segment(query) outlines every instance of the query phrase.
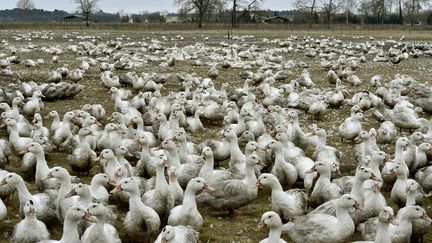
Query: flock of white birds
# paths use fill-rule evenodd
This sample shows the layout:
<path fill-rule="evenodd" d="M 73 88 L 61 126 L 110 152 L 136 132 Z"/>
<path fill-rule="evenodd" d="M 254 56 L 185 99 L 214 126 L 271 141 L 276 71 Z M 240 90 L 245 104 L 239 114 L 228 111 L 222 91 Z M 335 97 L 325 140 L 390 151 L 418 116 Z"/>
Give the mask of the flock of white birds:
<path fill-rule="evenodd" d="M 252 242 L 345 242 L 360 238 L 372 242 L 415 242 L 423 240 L 432 222 L 425 210 L 427 198 L 432 195 L 432 167 L 428 164 L 432 156 L 432 89 L 428 83 L 400 73 L 389 79 L 379 67 L 397 70 L 400 65 L 417 60 L 431 62 L 432 46 L 430 42 L 360 37 L 352 38 L 287 36 L 279 38 L 261 38 L 246 35 L 212 41 L 212 36 L 184 37 L 180 35 L 130 38 L 125 34 L 33 32 L 12 32 L 0 44 L 0 96 L 1 123 L 3 128 L 0 146 L 0 225 L 17 224 L 0 230 L 3 237 L 12 242 L 152 242 L 198 243 L 205 218 L 216 212 L 223 212 L 226 223 L 244 218 L 241 212 L 261 196 L 261 187 L 270 192 L 271 205 L 255 216 L 258 229 L 269 228 L 268 238 L 262 239 L 246 236 Z M 54 241 L 52 230 L 62 224 L 61 239 Z M 377 66 L 373 73 L 362 73 L 365 65 Z M 59 155 L 70 164 L 60 164 L 55 160 Z M 202 213 L 203 206 L 212 210 Z M 217 137 L 210 136 L 216 128 Z M 226 243 L 231 239 L 227 230 Z"/>

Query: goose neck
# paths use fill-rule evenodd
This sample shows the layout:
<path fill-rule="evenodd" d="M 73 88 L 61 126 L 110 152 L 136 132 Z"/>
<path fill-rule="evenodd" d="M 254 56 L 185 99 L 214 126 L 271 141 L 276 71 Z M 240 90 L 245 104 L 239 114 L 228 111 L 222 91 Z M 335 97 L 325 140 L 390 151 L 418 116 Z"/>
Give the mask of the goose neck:
<path fill-rule="evenodd" d="M 63 230 L 63 235 L 60 241 L 61 242 L 65 242 L 69 243 L 76 242 L 80 242 L 79 235 L 77 228 L 77 221 L 66 218 L 64 223 Z"/>
<path fill-rule="evenodd" d="M 280 238 L 282 231 L 281 227 L 275 227 L 270 229 L 269 236 L 267 242 L 280 242 Z"/>

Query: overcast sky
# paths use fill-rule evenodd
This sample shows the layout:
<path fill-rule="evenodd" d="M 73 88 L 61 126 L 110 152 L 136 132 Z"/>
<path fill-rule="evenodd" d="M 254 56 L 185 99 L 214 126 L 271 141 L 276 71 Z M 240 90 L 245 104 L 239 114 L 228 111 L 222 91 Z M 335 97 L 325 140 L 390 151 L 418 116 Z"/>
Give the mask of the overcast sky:
<path fill-rule="evenodd" d="M 128 13 L 135 13 L 143 11 L 143 10 L 154 11 L 166 10 L 172 12 L 177 12 L 177 7 L 173 5 L 173 0 L 99 0 L 99 8 L 106 12 L 117 12 L 122 9 Z M 76 9 L 75 5 L 72 0 L 32 0 L 35 2 L 36 8 L 41 9 L 45 9 L 49 10 L 58 9 L 69 11 L 73 11 Z M 262 8 L 266 9 L 279 10 L 285 10 L 292 9 L 294 0 L 263 0 Z M 0 9 L 11 9 L 16 7 L 17 0 L 0 0 Z"/>

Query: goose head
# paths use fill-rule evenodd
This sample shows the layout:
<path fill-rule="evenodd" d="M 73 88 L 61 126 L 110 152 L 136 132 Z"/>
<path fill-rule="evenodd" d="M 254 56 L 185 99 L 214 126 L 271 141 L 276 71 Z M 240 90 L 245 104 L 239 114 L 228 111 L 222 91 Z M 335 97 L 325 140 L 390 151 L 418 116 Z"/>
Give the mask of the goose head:
<path fill-rule="evenodd" d="M 30 152 L 34 154 L 42 154 L 44 153 L 44 149 L 43 149 L 42 145 L 36 142 L 32 142 L 27 145 L 27 146 L 24 150 L 20 151 L 20 154 L 24 154 L 28 152 Z"/>
<path fill-rule="evenodd" d="M 33 117 L 32 123 L 41 122 L 42 122 L 42 117 L 39 113 L 35 113 Z"/>
<path fill-rule="evenodd" d="M 375 175 L 374 174 L 370 168 L 365 167 L 361 166 L 356 172 L 355 176 L 360 180 L 363 181 L 370 179 L 379 182 L 383 181 Z"/>
<path fill-rule="evenodd" d="M 132 155 L 129 151 L 125 146 L 118 146 L 115 152 L 116 155 L 128 156 L 132 156 Z"/>
<path fill-rule="evenodd" d="M 419 187 L 419 183 L 412 179 L 408 179 L 407 182 L 406 189 L 406 193 L 408 194 L 417 193 L 417 191 Z"/>
<path fill-rule="evenodd" d="M 167 225 L 166 225 L 163 229 L 161 233 L 161 243 L 166 243 L 170 242 L 175 239 L 175 228 L 173 226 Z"/>
<path fill-rule="evenodd" d="M 321 161 L 316 161 L 311 169 L 307 170 L 306 173 L 310 173 L 317 172 L 321 174 L 326 173 L 326 174 L 330 174 L 331 170 L 331 168 L 329 164 L 325 162 Z"/>
<path fill-rule="evenodd" d="M 98 202 L 93 202 L 95 203 L 90 203 L 87 208 L 87 211 L 90 215 L 95 216 L 98 218 L 101 217 L 105 216 L 107 213 L 107 209 L 102 203 Z"/>
<path fill-rule="evenodd" d="M 215 189 L 208 185 L 204 179 L 200 177 L 196 177 L 196 178 L 190 180 L 187 185 L 187 189 L 189 189 L 195 192 L 198 192 L 202 190 L 212 191 L 216 190 Z"/>
<path fill-rule="evenodd" d="M 74 112 L 66 112 L 63 118 L 63 120 L 68 121 L 72 121 L 76 116 Z"/>
<path fill-rule="evenodd" d="M 131 193 L 134 192 L 139 192 L 139 189 L 137 181 L 132 177 L 127 177 L 129 178 L 123 178 L 120 182 L 111 192 L 112 193 L 124 191 Z"/>
<path fill-rule="evenodd" d="M 66 219 L 77 222 L 78 220 L 83 219 L 90 222 L 95 223 L 97 222 L 87 211 L 83 206 L 77 204 L 68 209 L 66 216 Z"/>
<path fill-rule="evenodd" d="M 337 205 L 340 207 L 348 209 L 351 208 L 355 208 L 360 210 L 364 210 L 363 209 L 360 205 L 356 200 L 354 196 L 350 194 L 344 194 L 346 195 L 342 195 L 337 201 Z"/>
<path fill-rule="evenodd" d="M 282 224 L 281 218 L 280 217 L 277 213 L 273 211 L 270 211 L 263 214 L 259 223 L 257 227 L 258 229 L 262 229 L 267 227 L 271 229 L 272 228 L 276 228 L 281 226 Z"/>
<path fill-rule="evenodd" d="M 399 225 L 394 215 L 394 212 L 392 208 L 388 206 L 386 206 L 381 209 L 381 210 L 378 217 L 379 221 L 386 223 L 390 223 L 397 226 Z"/>
<path fill-rule="evenodd" d="M 109 184 L 110 179 L 108 175 L 109 174 L 103 173 L 99 173 L 95 175 L 94 175 L 91 181 L 91 184 L 94 184 L 106 186 Z"/>
<path fill-rule="evenodd" d="M 415 132 L 410 136 L 410 140 L 417 144 L 418 143 L 424 141 L 424 135 L 420 132 Z"/>
<path fill-rule="evenodd" d="M 207 146 L 204 146 L 201 153 L 202 157 L 207 160 L 208 159 L 213 158 L 213 152 L 211 148 Z"/>
<path fill-rule="evenodd" d="M 251 153 L 255 151 L 256 152 L 262 151 L 261 150 L 258 146 L 257 142 L 253 141 L 251 141 L 247 143 L 245 147 L 245 151 L 246 151 Z"/>
<path fill-rule="evenodd" d="M 155 162 L 157 168 L 164 168 L 164 169 L 168 167 L 168 161 L 165 155 L 166 154 L 162 154 L 158 156 L 156 160 L 156 164 Z"/>
<path fill-rule="evenodd" d="M 396 143 L 396 147 L 398 147 L 402 149 L 404 149 L 409 145 L 409 141 L 408 138 L 404 137 L 401 137 L 397 139 Z"/>
<path fill-rule="evenodd" d="M 96 161 L 105 160 L 111 160 L 116 158 L 114 152 L 110 149 L 106 149 L 102 150 L 99 156 L 95 159 Z"/>
<path fill-rule="evenodd" d="M 239 140 L 252 141 L 256 140 L 255 139 L 255 137 L 252 131 L 247 130 L 243 132 L 239 138 Z"/>
<path fill-rule="evenodd" d="M 46 117 L 47 118 L 56 118 L 57 117 L 58 118 L 59 116 L 58 112 L 54 110 L 52 111 L 50 111 Z"/>
<path fill-rule="evenodd" d="M 23 180 L 20 175 L 19 175 L 15 173 L 8 173 L 0 182 L 0 186 L 3 185 L 16 185 Z"/>
<path fill-rule="evenodd" d="M 430 223 L 432 223 L 432 219 L 428 216 L 425 210 L 425 209 L 420 206 L 418 206 L 410 205 L 406 207 L 405 216 L 410 219 L 414 220 L 415 219 L 422 219 Z"/>
<path fill-rule="evenodd" d="M 272 174 L 268 173 L 264 173 L 260 175 L 256 183 L 256 187 L 257 185 L 258 187 L 262 185 L 263 186 L 271 187 L 271 185 L 279 183 L 279 182 L 276 176 Z"/>
<path fill-rule="evenodd" d="M 57 166 L 58 167 L 53 167 L 49 172 L 47 176 L 43 179 L 48 179 L 52 178 L 61 179 L 59 180 L 69 179 L 70 175 L 68 171 L 65 168 Z"/>
<path fill-rule="evenodd" d="M 29 200 L 25 203 L 24 208 L 24 212 L 26 216 L 31 216 L 29 217 L 34 218 L 36 217 L 35 206 L 33 200 Z"/>
<path fill-rule="evenodd" d="M 366 141 L 370 138 L 370 136 L 368 132 L 366 131 L 362 131 L 357 135 L 358 136 L 354 138 L 354 142 L 359 143 Z"/>
<path fill-rule="evenodd" d="M 177 147 L 176 143 L 171 139 L 167 139 L 163 141 L 160 146 L 161 148 L 166 150 L 169 151 L 174 151 Z"/>
<path fill-rule="evenodd" d="M 408 173 L 406 166 L 402 164 L 398 163 L 396 163 L 394 167 L 390 169 L 387 173 L 390 175 L 394 175 L 395 174 L 397 176 L 403 175 Z"/>
<path fill-rule="evenodd" d="M 383 151 L 374 151 L 372 154 L 371 158 L 367 163 L 367 164 L 369 167 L 372 162 L 378 163 L 378 164 L 384 161 L 389 161 L 390 159 L 388 155 Z"/>
<path fill-rule="evenodd" d="M 247 166 L 251 166 L 252 167 L 258 164 L 259 162 L 260 164 L 260 160 L 258 156 L 254 154 L 250 155 L 246 157 L 246 161 L 245 161 Z"/>
<path fill-rule="evenodd" d="M 282 145 L 281 142 L 274 140 L 272 141 L 270 141 L 266 147 L 267 151 L 268 150 L 280 151 L 282 149 Z"/>
<path fill-rule="evenodd" d="M 116 185 L 118 178 L 122 178 L 126 176 L 127 174 L 127 169 L 123 166 L 119 166 L 121 167 L 117 167 L 114 172 L 112 178 L 110 178 L 108 183 L 113 186 L 117 186 Z"/>
<path fill-rule="evenodd" d="M 81 128 L 78 132 L 79 137 L 80 136 L 84 136 L 93 135 L 93 133 L 91 129 L 87 127 L 85 127 Z"/>
<path fill-rule="evenodd" d="M 429 143 L 423 143 L 419 145 L 418 149 L 424 151 L 431 151 L 432 149 L 432 145 Z"/>
<path fill-rule="evenodd" d="M 65 195 L 65 198 L 68 198 L 76 195 L 81 196 L 91 195 L 90 194 L 90 189 L 88 185 L 82 183 L 78 183 L 72 187 L 71 191 Z"/>

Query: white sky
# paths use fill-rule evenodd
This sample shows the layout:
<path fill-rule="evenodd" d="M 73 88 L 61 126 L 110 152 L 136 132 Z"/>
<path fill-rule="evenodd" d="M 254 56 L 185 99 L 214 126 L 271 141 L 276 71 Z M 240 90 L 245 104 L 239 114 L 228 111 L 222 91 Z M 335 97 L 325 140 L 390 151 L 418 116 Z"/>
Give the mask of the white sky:
<path fill-rule="evenodd" d="M 99 8 L 106 12 L 118 12 L 119 10 L 123 10 L 127 13 L 137 13 L 146 10 L 153 12 L 156 11 L 166 10 L 170 12 L 176 12 L 178 8 L 173 4 L 174 0 L 99 0 Z M 51 10 L 58 9 L 68 11 L 70 12 L 75 10 L 76 6 L 73 2 L 73 0 L 33 0 L 35 4 L 37 9 L 44 9 Z M 293 4 L 294 0 L 264 0 L 262 4 L 262 9 L 281 10 L 286 10 L 293 9 Z M 0 9 L 11 9 L 16 7 L 17 0 L 0 0 Z"/>

